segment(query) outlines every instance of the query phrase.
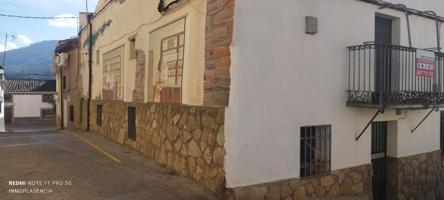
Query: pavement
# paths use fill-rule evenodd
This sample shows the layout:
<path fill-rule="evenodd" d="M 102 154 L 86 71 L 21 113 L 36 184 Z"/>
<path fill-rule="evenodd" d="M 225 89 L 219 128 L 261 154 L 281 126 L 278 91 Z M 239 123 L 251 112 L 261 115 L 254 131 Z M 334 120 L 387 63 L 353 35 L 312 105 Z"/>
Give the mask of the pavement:
<path fill-rule="evenodd" d="M 90 200 L 99 200 L 103 199 L 112 200 L 123 200 L 127 199 L 138 200 L 171 200 L 175 199 L 194 200 L 211 200 L 216 199 L 213 194 L 192 180 L 177 175 L 145 157 L 109 140 L 103 136 L 93 133 L 81 131 L 59 131 L 49 126 L 31 124 L 12 129 L 9 126 L 10 133 L 0 133 L 0 200 L 7 199 L 22 200 L 38 200 L 42 199 L 55 200 Z"/>

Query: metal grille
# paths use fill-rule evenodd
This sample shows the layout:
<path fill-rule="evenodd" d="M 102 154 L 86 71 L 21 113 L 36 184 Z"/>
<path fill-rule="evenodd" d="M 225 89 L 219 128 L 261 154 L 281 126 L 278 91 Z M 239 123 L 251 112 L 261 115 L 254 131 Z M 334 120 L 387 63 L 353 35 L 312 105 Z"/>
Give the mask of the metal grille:
<path fill-rule="evenodd" d="M 45 103 L 50 103 L 54 102 L 54 95 L 52 94 L 43 94 L 42 97 L 42 102 Z"/>
<path fill-rule="evenodd" d="M 102 112 L 103 106 L 101 105 L 97 105 L 96 110 L 96 125 L 98 126 L 102 126 Z"/>
<path fill-rule="evenodd" d="M 348 104 L 371 105 L 386 104 L 395 105 L 422 105 L 427 106 L 436 103 L 441 103 L 441 97 L 444 92 L 443 65 L 443 57 L 440 53 L 435 53 L 435 58 L 436 62 L 434 74 L 426 76 L 422 75 L 418 75 L 417 67 L 417 53 L 419 49 L 407 47 L 373 42 L 375 43 L 366 43 L 362 45 L 352 46 L 348 47 L 348 58 L 349 62 L 348 71 Z"/>
<path fill-rule="evenodd" d="M 128 107 L 128 138 L 132 140 L 136 140 L 136 108 L 134 107 Z"/>
<path fill-rule="evenodd" d="M 443 155 L 444 157 L 444 111 L 441 111 L 440 114 L 440 139 L 441 155 Z"/>
<path fill-rule="evenodd" d="M 300 148 L 300 177 L 307 177 L 324 175 L 329 173 L 331 166 L 331 128 L 330 124 L 325 126 L 319 126 L 301 127 Z"/>
<path fill-rule="evenodd" d="M 11 94 L 6 94 L 5 93 L 4 98 L 5 103 L 13 103 L 13 95 Z"/>
<path fill-rule="evenodd" d="M 53 109 L 42 109 L 41 112 L 41 118 L 46 119 L 51 118 L 55 118 L 55 110 Z"/>

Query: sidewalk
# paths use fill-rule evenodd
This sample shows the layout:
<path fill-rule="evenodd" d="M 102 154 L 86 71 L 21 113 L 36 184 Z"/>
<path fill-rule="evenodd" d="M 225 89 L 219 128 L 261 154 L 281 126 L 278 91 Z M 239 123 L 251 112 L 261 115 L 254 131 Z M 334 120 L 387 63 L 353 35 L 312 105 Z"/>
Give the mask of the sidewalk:
<path fill-rule="evenodd" d="M 194 181 L 185 177 L 177 175 L 171 170 L 169 170 L 137 152 L 131 150 L 127 147 L 116 143 L 97 133 L 71 129 L 60 131 L 63 133 L 72 134 L 88 141 L 95 145 L 121 162 L 119 165 L 116 161 L 113 161 L 116 165 L 136 170 L 156 179 L 156 184 L 163 185 L 162 188 L 174 195 L 182 197 L 178 199 L 201 200 L 216 200 L 215 196 L 205 188 L 199 185 Z M 140 199 L 136 197 L 142 194 L 130 194 L 123 196 L 119 196 L 119 199 L 138 199 Z M 108 157 L 108 160 L 112 161 L 112 159 Z M 108 156 L 102 155 L 106 157 Z"/>

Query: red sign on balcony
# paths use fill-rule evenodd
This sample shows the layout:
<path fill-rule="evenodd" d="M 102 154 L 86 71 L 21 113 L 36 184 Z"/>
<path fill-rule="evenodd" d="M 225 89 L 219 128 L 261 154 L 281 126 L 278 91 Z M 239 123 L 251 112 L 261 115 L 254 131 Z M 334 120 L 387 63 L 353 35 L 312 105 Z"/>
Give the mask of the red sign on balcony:
<path fill-rule="evenodd" d="M 435 56 L 434 52 L 430 51 L 421 50 L 417 50 L 416 57 L 416 75 L 419 76 L 430 77 L 434 77 L 435 73 Z"/>

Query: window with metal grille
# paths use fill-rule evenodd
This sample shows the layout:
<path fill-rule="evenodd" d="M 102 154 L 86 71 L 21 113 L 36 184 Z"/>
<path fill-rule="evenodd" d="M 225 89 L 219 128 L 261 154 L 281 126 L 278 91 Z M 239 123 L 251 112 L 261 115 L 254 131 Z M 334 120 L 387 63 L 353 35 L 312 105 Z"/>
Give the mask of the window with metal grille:
<path fill-rule="evenodd" d="M 441 111 L 440 114 L 440 143 L 441 151 L 441 155 L 444 156 L 444 111 Z"/>
<path fill-rule="evenodd" d="M 48 119 L 55 118 L 55 110 L 53 109 L 41 109 L 41 118 L 44 119 Z"/>
<path fill-rule="evenodd" d="M 326 125 L 324 126 L 317 126 L 301 127 L 300 146 L 300 177 L 307 177 L 325 175 L 330 172 L 331 164 L 331 125 Z"/>
<path fill-rule="evenodd" d="M 128 138 L 132 140 L 136 140 L 136 108 L 134 107 L 128 107 Z"/>
<path fill-rule="evenodd" d="M 4 98 L 5 103 L 13 103 L 13 95 L 11 94 L 6 94 L 5 93 Z"/>
<path fill-rule="evenodd" d="M 96 125 L 98 126 L 102 126 L 102 112 L 103 106 L 101 105 L 97 105 L 96 110 Z"/>
<path fill-rule="evenodd" d="M 74 107 L 75 106 L 71 105 L 69 107 L 69 118 L 72 123 L 74 120 L 74 115 L 75 117 L 74 113 L 75 115 L 74 111 Z"/>
<path fill-rule="evenodd" d="M 42 97 L 42 102 L 45 103 L 50 103 L 54 102 L 54 95 L 52 94 L 43 94 Z"/>

